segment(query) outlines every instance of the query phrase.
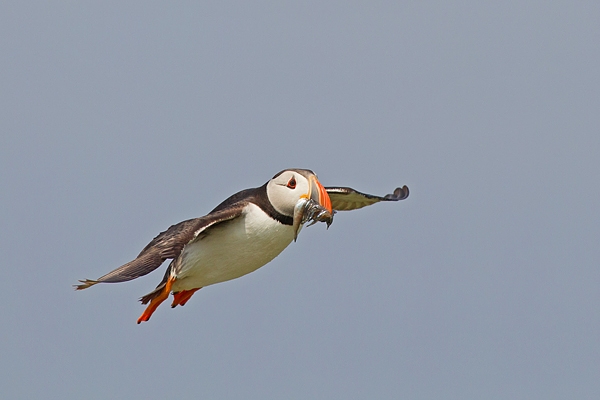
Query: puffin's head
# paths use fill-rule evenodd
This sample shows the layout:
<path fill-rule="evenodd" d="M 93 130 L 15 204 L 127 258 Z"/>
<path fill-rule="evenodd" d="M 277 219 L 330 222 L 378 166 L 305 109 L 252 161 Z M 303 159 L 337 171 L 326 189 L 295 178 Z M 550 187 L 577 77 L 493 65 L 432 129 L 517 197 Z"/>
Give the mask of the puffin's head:
<path fill-rule="evenodd" d="M 318 180 L 316 174 L 310 170 L 302 169 L 289 169 L 280 172 L 273 177 L 267 184 L 267 194 L 272 205 L 277 211 L 286 216 L 295 217 L 294 213 L 296 205 L 301 199 L 311 199 L 327 210 L 332 214 L 332 207 L 330 197 L 325 189 Z M 299 230 L 301 226 L 295 226 L 295 236 Z"/>

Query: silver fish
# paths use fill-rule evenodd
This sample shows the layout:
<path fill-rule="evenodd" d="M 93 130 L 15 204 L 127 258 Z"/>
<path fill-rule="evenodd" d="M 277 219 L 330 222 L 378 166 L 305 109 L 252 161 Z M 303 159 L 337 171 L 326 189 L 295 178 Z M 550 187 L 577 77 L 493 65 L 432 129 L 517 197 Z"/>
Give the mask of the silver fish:
<path fill-rule="evenodd" d="M 306 226 L 311 226 L 318 222 L 325 222 L 327 225 L 327 229 L 332 223 L 335 212 L 330 212 L 315 201 L 308 198 L 301 198 L 296 204 L 294 210 L 293 224 L 294 230 L 294 242 L 296 239 L 302 225 L 309 221 L 311 222 Z"/>

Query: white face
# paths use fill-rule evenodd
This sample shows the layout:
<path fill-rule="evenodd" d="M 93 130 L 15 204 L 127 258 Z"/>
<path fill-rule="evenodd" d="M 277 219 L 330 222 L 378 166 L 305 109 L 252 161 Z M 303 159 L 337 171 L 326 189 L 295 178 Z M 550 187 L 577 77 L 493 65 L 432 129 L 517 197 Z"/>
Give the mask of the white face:
<path fill-rule="evenodd" d="M 310 190 L 308 179 L 303 175 L 295 171 L 285 171 L 280 174 L 268 182 L 267 187 L 267 194 L 274 208 L 283 215 L 290 216 L 294 216 L 294 207 L 301 197 L 308 195 Z"/>

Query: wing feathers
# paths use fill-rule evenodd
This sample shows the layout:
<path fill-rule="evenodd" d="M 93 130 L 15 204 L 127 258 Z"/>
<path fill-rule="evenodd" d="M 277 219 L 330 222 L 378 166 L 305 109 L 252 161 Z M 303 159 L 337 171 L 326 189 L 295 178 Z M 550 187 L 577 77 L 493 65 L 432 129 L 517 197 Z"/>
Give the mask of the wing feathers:
<path fill-rule="evenodd" d="M 167 259 L 173 259 L 178 257 L 186 244 L 195 239 L 211 227 L 222 222 L 235 218 L 240 215 L 246 203 L 240 202 L 225 209 L 214 212 L 200 218 L 187 220 L 172 226 L 155 237 L 141 252 L 137 258 L 112 271 L 96 280 L 80 280 L 81 284 L 74 286 L 76 290 L 81 290 L 99 283 L 115 283 L 129 281 L 145 275 L 155 270 Z"/>
<path fill-rule="evenodd" d="M 393 193 L 386 195 L 382 197 L 360 192 L 348 187 L 325 187 L 331 199 L 333 209 L 340 211 L 353 210 L 374 204 L 381 201 L 397 201 L 406 199 L 410 193 L 407 185 L 400 188 L 396 188 Z"/>

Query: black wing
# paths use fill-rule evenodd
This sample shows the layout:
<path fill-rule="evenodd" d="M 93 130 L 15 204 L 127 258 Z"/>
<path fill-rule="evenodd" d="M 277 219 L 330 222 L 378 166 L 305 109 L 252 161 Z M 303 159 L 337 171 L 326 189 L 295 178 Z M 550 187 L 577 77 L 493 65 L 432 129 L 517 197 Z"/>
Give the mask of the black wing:
<path fill-rule="evenodd" d="M 80 280 L 81 284 L 74 286 L 76 290 L 82 290 L 99 283 L 113 283 L 129 281 L 145 275 L 155 270 L 167 259 L 177 258 L 186 244 L 195 239 L 210 228 L 218 224 L 238 217 L 247 203 L 239 202 L 225 209 L 213 212 L 203 217 L 187 220 L 172 226 L 154 238 L 140 253 L 137 258 L 95 280 Z"/>
<path fill-rule="evenodd" d="M 403 186 L 402 188 L 396 188 L 392 194 L 388 194 L 382 197 L 359 192 L 349 187 L 327 187 L 325 188 L 330 197 L 333 209 L 338 211 L 353 210 L 374 204 L 381 201 L 397 201 L 406 199 L 409 195 L 409 190 L 407 186 Z"/>

